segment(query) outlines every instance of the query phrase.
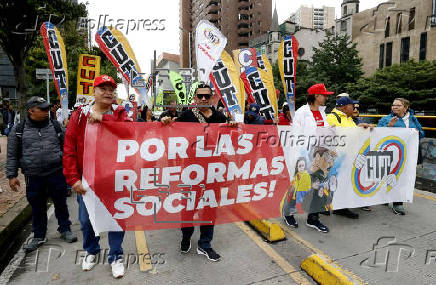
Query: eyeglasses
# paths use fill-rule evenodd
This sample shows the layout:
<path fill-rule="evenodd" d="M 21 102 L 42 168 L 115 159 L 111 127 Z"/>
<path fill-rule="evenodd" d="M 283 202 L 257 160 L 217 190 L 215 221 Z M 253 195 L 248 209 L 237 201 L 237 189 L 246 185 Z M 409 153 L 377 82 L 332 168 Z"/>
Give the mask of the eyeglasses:
<path fill-rule="evenodd" d="M 210 94 L 197 94 L 197 98 L 199 99 L 206 98 L 204 99 L 208 100 L 210 99 L 212 95 Z"/>
<path fill-rule="evenodd" d="M 354 106 L 354 110 L 359 110 L 361 108 L 358 106 Z"/>

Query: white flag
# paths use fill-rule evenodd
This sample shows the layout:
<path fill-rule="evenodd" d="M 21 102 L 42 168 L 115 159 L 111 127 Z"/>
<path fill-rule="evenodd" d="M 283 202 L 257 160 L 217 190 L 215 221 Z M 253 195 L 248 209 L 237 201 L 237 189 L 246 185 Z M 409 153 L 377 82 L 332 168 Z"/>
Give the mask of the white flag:
<path fill-rule="evenodd" d="M 209 83 L 209 75 L 213 67 L 220 57 L 222 52 L 227 44 L 227 39 L 213 24 L 206 20 L 201 20 L 198 24 L 196 30 L 196 57 L 197 63 L 198 77 L 200 82 Z"/>

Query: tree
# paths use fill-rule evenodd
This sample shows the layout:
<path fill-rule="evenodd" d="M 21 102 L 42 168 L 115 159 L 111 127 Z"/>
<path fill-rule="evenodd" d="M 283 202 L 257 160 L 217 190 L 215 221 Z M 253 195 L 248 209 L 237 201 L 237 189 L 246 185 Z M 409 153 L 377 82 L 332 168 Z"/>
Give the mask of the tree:
<path fill-rule="evenodd" d="M 27 88 L 26 79 L 25 60 L 30 50 L 34 45 L 39 33 L 39 29 L 42 23 L 49 20 L 55 25 L 59 25 L 66 21 L 73 21 L 80 17 L 87 16 L 86 8 L 84 4 L 76 4 L 72 1 L 54 0 L 23 0 L 19 1 L 13 0 L 2 0 L 0 3 L 0 45 L 6 54 L 14 67 L 19 105 L 23 107 Z"/>
<path fill-rule="evenodd" d="M 328 90 L 332 90 L 337 94 L 345 92 L 347 84 L 357 82 L 363 74 L 361 58 L 358 56 L 358 52 L 356 48 L 356 44 L 351 42 L 349 35 L 333 35 L 327 32 L 327 37 L 319 46 L 319 48 L 314 48 L 314 53 L 309 71 L 314 79 L 325 84 Z"/>
<path fill-rule="evenodd" d="M 436 104 L 436 98 L 434 94 L 436 94 L 436 61 L 421 61 L 417 62 L 412 60 L 401 64 L 397 64 L 377 71 L 370 77 L 361 79 L 357 82 L 348 84 L 347 91 L 353 98 L 359 99 L 364 110 L 371 108 L 375 108 L 377 113 L 385 114 L 390 112 L 392 103 L 395 98 L 400 97 L 406 98 L 411 102 L 412 108 L 422 111 L 433 111 Z"/>

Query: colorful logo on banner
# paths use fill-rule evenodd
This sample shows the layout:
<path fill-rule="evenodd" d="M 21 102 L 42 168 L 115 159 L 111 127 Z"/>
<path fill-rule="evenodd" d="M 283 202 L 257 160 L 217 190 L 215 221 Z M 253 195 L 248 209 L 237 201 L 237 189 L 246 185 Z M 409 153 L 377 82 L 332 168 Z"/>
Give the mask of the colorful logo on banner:
<path fill-rule="evenodd" d="M 246 49 L 241 49 L 233 50 L 232 54 L 233 52 L 234 61 L 239 68 L 240 68 L 242 73 L 244 71 L 246 67 L 254 67 L 258 66 L 256 49 L 252 48 L 244 48 Z"/>
<path fill-rule="evenodd" d="M 289 105 L 290 109 L 291 118 L 293 118 L 295 113 L 295 81 L 297 62 L 298 46 L 298 42 L 294 36 L 288 36 L 285 36 L 281 43 L 279 48 L 278 61 L 279 69 L 287 101 Z"/>
<path fill-rule="evenodd" d="M 65 46 L 62 38 L 58 30 L 52 23 L 48 22 L 44 22 L 41 26 L 40 31 L 43 39 L 45 50 L 47 54 L 50 68 L 52 72 L 53 77 L 55 86 L 59 96 L 63 114 L 66 117 L 68 117 L 68 75 L 66 53 Z"/>
<path fill-rule="evenodd" d="M 200 20 L 196 28 L 195 40 L 196 40 L 195 48 L 196 54 L 197 68 L 199 81 L 204 83 L 208 83 L 209 77 L 210 72 L 212 71 L 213 67 L 220 57 L 222 52 L 227 44 L 227 39 L 213 24 L 206 20 Z"/>
<path fill-rule="evenodd" d="M 177 97 L 178 104 L 181 104 L 186 105 L 187 103 L 187 97 L 185 85 L 181 76 L 179 73 L 171 70 L 169 73 L 169 77 Z"/>
<path fill-rule="evenodd" d="M 268 89 L 267 89 L 266 85 L 262 79 L 261 74 L 263 71 L 257 67 L 246 67 L 245 70 L 246 76 L 249 83 L 252 95 L 256 103 L 261 106 L 260 111 L 263 117 L 271 121 L 274 117 L 275 112 L 270 99 L 270 95 L 275 97 L 275 92 L 269 95 Z M 266 76 L 264 73 L 264 80 L 267 80 Z"/>
<path fill-rule="evenodd" d="M 234 120 L 238 119 L 239 121 L 243 120 L 243 113 L 241 105 L 241 91 L 239 77 L 239 72 L 232 59 L 229 54 L 223 50 L 221 58 L 215 65 L 210 75 L 210 79 L 215 89 L 215 91 L 220 97 L 229 114 L 230 114 Z"/>
<path fill-rule="evenodd" d="M 85 104 L 91 103 L 94 99 L 93 94 L 93 87 L 94 79 L 100 75 L 100 62 L 101 58 L 99 56 L 86 54 L 80 54 L 79 57 L 77 79 L 77 92 L 76 103 Z"/>
<path fill-rule="evenodd" d="M 137 104 L 135 101 L 131 100 L 123 100 L 121 103 L 121 104 L 125 109 L 129 117 L 136 121 L 137 113 Z M 130 97 L 129 99 L 131 99 Z"/>
<path fill-rule="evenodd" d="M 99 47 L 123 76 L 131 86 L 141 86 L 145 80 L 140 74 L 141 72 L 140 68 L 133 51 L 124 35 L 116 29 L 110 28 L 104 26 L 99 29 L 95 36 L 95 39 Z M 148 89 L 145 87 L 134 87 L 135 90 L 139 97 L 138 102 L 139 107 L 145 104 L 151 106 L 148 94 Z"/>
<path fill-rule="evenodd" d="M 257 59 L 258 67 L 264 72 L 261 72 L 262 81 L 264 82 L 268 90 L 268 95 L 274 110 L 275 114 L 278 114 L 278 103 L 276 89 L 274 83 L 274 79 L 273 74 L 272 67 L 268 58 L 265 54 L 257 53 Z"/>
<path fill-rule="evenodd" d="M 104 123 L 87 127 L 84 156 L 88 158 L 84 165 L 83 182 L 87 193 L 84 197 L 94 229 L 97 233 L 110 230 L 126 230 L 175 228 L 205 224 L 218 224 L 255 219 L 267 218 L 280 216 L 279 203 L 289 184 L 289 177 L 284 160 L 282 149 L 278 143 L 273 147 L 265 141 L 266 137 L 259 137 L 259 133 L 278 136 L 277 131 L 265 126 L 253 126 L 243 125 L 238 129 L 224 128 L 219 124 L 210 124 L 207 128 L 197 123 L 177 123 L 170 127 L 163 127 L 159 124 L 123 123 L 112 124 Z M 257 143 L 259 139 L 264 143 Z M 98 145 L 98 154 L 95 150 Z"/>
<path fill-rule="evenodd" d="M 403 171 L 407 155 L 406 145 L 404 141 L 398 137 L 394 136 L 389 136 L 382 139 L 372 151 L 370 148 L 370 140 L 368 139 L 360 150 L 353 166 L 352 179 L 354 191 L 361 197 L 369 197 L 375 195 L 382 187 L 386 187 L 388 193 L 396 183 Z"/>

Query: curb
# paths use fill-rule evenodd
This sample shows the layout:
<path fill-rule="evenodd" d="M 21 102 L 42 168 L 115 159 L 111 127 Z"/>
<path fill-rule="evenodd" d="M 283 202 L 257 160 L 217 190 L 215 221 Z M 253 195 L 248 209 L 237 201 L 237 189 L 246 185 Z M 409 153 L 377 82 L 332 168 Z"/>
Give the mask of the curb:
<path fill-rule="evenodd" d="M 28 203 L 26 197 L 23 197 L 10 209 L 4 215 L 0 217 L 0 248 L 4 249 L 8 249 L 11 243 L 10 241 L 14 239 L 14 237 L 22 228 L 28 221 L 31 217 L 32 212 L 31 207 Z"/>
<path fill-rule="evenodd" d="M 250 220 L 249 223 L 266 239 L 270 242 L 280 241 L 285 239 L 285 235 L 283 231 L 279 225 L 275 223 L 272 223 L 266 220 L 262 219 L 263 220 Z"/>
<path fill-rule="evenodd" d="M 313 254 L 304 260 L 301 264 L 301 268 L 317 282 L 317 283 L 322 285 L 327 284 L 339 284 L 341 285 L 364 284 L 359 281 L 348 275 L 343 269 L 338 266 L 327 261 L 325 258 L 318 254 Z"/>

